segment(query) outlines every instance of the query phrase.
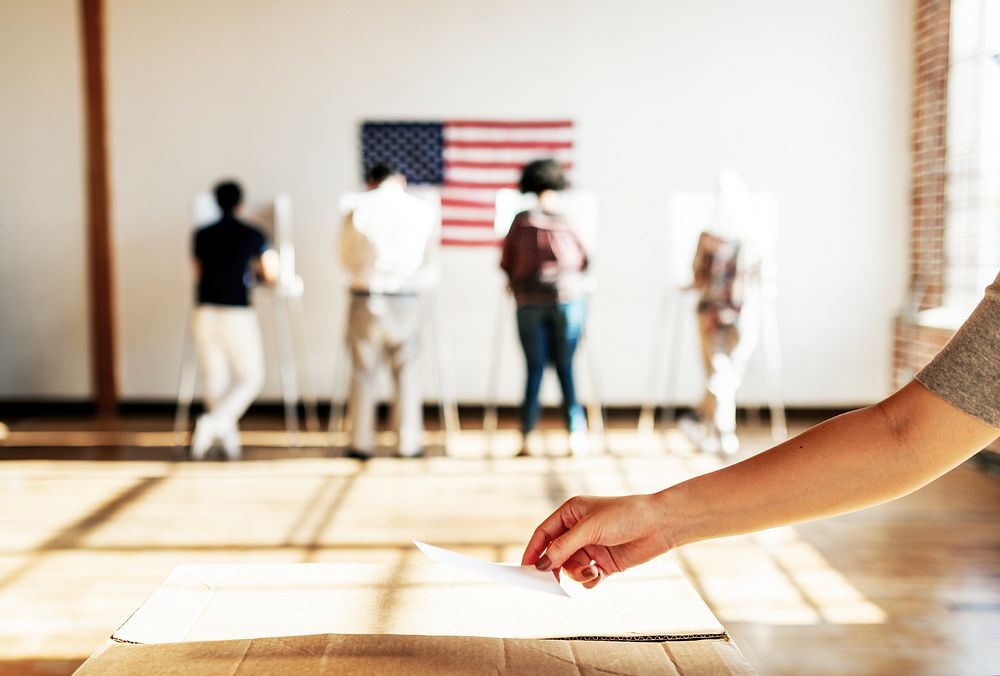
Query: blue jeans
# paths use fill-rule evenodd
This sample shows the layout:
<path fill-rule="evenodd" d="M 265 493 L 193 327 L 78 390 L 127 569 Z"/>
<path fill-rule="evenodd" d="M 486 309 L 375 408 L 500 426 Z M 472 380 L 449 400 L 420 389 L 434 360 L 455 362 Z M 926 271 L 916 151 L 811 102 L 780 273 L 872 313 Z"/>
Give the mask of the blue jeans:
<path fill-rule="evenodd" d="M 545 367 L 551 362 L 555 368 L 563 392 L 563 411 L 569 432 L 583 431 L 587 428 L 583 409 L 576 396 L 573 374 L 573 358 L 583 330 L 585 311 L 585 301 L 580 299 L 562 304 L 521 306 L 517 310 L 517 320 L 519 337 L 526 357 L 527 376 L 521 422 L 522 431 L 526 433 L 534 429 L 540 413 L 539 391 Z"/>

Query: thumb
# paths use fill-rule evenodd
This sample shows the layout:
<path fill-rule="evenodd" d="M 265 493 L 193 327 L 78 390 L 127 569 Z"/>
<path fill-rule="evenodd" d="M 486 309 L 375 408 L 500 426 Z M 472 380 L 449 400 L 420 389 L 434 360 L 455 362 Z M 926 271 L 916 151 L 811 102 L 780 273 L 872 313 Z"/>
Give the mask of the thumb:
<path fill-rule="evenodd" d="M 545 557 L 548 561 L 548 565 L 543 568 L 546 570 L 558 570 L 576 552 L 593 543 L 593 528 L 590 520 L 584 520 L 552 541 L 547 548 Z"/>

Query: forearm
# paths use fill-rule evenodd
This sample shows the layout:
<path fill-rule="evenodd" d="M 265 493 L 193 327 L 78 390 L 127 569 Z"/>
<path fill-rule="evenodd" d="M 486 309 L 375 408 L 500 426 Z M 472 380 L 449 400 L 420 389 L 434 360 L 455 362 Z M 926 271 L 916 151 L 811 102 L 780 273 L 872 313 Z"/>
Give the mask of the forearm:
<path fill-rule="evenodd" d="M 984 446 L 996 431 L 941 401 L 918 384 L 912 384 L 882 404 L 839 416 L 748 460 L 674 486 L 656 495 L 668 531 L 663 536 L 674 546 L 703 539 L 736 534 L 843 513 L 906 495 L 946 472 Z"/>

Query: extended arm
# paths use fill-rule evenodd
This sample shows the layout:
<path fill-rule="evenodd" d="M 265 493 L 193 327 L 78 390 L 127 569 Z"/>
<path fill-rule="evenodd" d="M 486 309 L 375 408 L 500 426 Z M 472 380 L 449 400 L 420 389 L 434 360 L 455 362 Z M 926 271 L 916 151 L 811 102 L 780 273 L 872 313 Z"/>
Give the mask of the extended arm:
<path fill-rule="evenodd" d="M 834 418 L 750 459 L 676 485 L 655 494 L 617 498 L 574 498 L 563 505 L 535 530 L 522 561 L 549 570 L 563 566 L 570 576 L 592 587 L 606 574 L 620 571 L 650 559 L 674 547 L 704 539 L 747 532 L 834 515 L 891 500 L 914 491 L 958 465 L 997 437 L 998 430 L 950 405 L 915 381 L 879 404 Z"/>

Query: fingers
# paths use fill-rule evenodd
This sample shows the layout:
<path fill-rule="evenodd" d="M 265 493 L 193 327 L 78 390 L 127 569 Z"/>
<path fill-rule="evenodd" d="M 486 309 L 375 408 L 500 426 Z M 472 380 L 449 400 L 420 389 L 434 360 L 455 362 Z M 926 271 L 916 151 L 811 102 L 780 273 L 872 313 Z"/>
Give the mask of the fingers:
<path fill-rule="evenodd" d="M 536 567 L 546 570 L 550 570 L 562 567 L 570 557 L 587 546 L 593 544 L 591 522 L 584 519 L 571 528 L 566 530 L 550 541 L 544 556 L 536 562 Z"/>
<path fill-rule="evenodd" d="M 595 566 L 596 572 L 597 573 L 594 577 L 587 581 L 582 582 L 582 586 L 587 589 L 591 589 L 598 585 L 607 575 L 599 568 Z"/>
<path fill-rule="evenodd" d="M 617 551 L 621 547 L 613 546 L 611 547 L 602 547 L 592 548 L 591 553 L 596 567 L 606 575 L 610 575 L 619 572 L 623 572 L 613 552 Z"/>
<path fill-rule="evenodd" d="M 577 497 L 568 501 L 546 519 L 533 533 L 522 558 L 522 565 L 533 565 L 542 571 L 565 571 L 567 575 L 587 588 L 593 588 L 606 577 L 648 560 L 668 550 L 670 545 L 654 529 L 655 511 L 650 505 L 649 496 L 638 496 L 611 498 Z"/>
<path fill-rule="evenodd" d="M 600 564 L 600 559 L 602 555 L 598 550 L 604 550 L 603 546 L 598 548 L 587 548 L 577 551 L 563 564 L 563 568 L 571 578 L 582 584 L 586 588 L 592 588 L 601 582 L 608 574 Z"/>
<path fill-rule="evenodd" d="M 522 556 L 521 565 L 533 565 L 538 561 L 551 539 L 552 539 L 542 526 L 539 526 L 533 533 Z"/>
<path fill-rule="evenodd" d="M 567 501 L 542 522 L 534 531 L 523 554 L 521 565 L 536 565 L 551 542 L 570 529 L 576 521 L 572 514 L 571 501 Z M 539 567 L 545 570 L 551 570 L 552 566 L 545 565 Z"/>
<path fill-rule="evenodd" d="M 593 564 L 593 560 L 590 555 L 584 550 L 579 550 L 569 557 L 563 564 L 562 568 L 570 578 L 578 582 L 583 583 L 590 581 L 598 575 L 597 567 Z"/>
<path fill-rule="evenodd" d="M 578 497 L 567 501 L 540 524 L 533 533 L 522 557 L 522 565 L 534 565 L 540 570 L 555 571 L 558 579 L 560 570 L 564 569 L 569 577 L 591 589 L 615 569 L 602 567 L 602 562 L 612 562 L 605 547 L 594 547 L 593 553 L 588 546 L 594 544 L 595 527 L 586 517 L 594 508 L 593 499 Z"/>

